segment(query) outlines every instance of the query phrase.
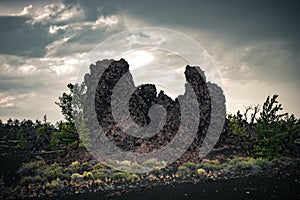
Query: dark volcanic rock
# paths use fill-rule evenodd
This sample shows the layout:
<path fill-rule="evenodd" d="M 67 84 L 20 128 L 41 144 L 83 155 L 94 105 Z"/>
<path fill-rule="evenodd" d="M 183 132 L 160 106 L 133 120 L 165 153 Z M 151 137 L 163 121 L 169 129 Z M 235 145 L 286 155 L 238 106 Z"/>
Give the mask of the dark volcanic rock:
<path fill-rule="evenodd" d="M 95 109 L 97 122 L 89 119 L 89 125 L 97 123 L 104 131 L 107 137 L 117 146 L 127 151 L 142 153 L 150 152 L 160 148 L 168 144 L 179 131 L 184 131 L 186 127 L 179 128 L 181 124 L 181 113 L 179 100 L 180 96 L 174 100 L 169 97 L 162 91 L 158 94 L 157 93 L 155 85 L 147 84 L 136 87 L 130 73 L 128 63 L 123 59 L 118 61 L 106 60 L 96 62 L 96 65 L 91 65 L 90 68 L 91 73 L 86 75 L 85 80 L 87 87 L 87 101 L 84 111 L 86 116 L 91 113 L 91 109 Z M 185 73 L 186 80 L 192 88 L 197 98 L 200 111 L 199 113 L 190 113 L 189 119 L 199 118 L 200 120 L 198 127 L 197 136 L 185 154 L 181 158 L 182 161 L 192 160 L 196 162 L 199 162 L 197 153 L 206 134 L 210 123 L 211 107 L 211 99 L 204 74 L 199 67 L 195 67 L 187 66 Z M 152 122 L 148 112 L 153 105 L 160 105 L 166 110 L 166 120 L 162 129 L 155 133 L 150 137 L 142 138 L 136 137 L 128 134 L 119 127 L 113 116 L 113 110 L 126 105 L 125 103 L 121 101 L 112 105 L 112 98 L 114 97 L 115 89 L 126 90 L 126 85 L 133 88 L 133 92 L 129 100 L 128 111 L 129 109 L 129 116 L 124 116 L 118 120 L 125 121 L 128 117 L 137 125 L 143 127 L 148 125 Z M 135 124 L 126 124 L 127 131 Z M 117 84 L 122 78 L 122 84 Z M 187 84 L 186 89 L 184 96 L 187 92 Z M 94 104 L 96 107 L 89 106 Z"/>

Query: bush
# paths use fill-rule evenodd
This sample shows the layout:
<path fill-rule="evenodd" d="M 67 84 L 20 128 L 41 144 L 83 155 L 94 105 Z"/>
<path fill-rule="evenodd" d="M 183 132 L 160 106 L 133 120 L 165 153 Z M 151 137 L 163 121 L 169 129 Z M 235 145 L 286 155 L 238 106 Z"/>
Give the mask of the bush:
<path fill-rule="evenodd" d="M 95 179 L 94 178 L 93 173 L 91 172 L 84 171 L 83 175 L 82 175 L 85 180 Z"/>
<path fill-rule="evenodd" d="M 53 164 L 49 166 L 46 166 L 41 172 L 41 174 L 45 177 L 50 181 L 54 180 L 58 178 L 62 179 L 67 178 L 64 174 L 62 170 L 62 167 L 60 166 L 56 163 Z"/>
<path fill-rule="evenodd" d="M 179 171 L 183 171 L 187 170 L 187 167 L 183 165 L 179 166 L 177 170 Z"/>
<path fill-rule="evenodd" d="M 82 182 L 83 180 L 83 175 L 82 175 L 78 173 L 75 173 L 71 175 L 71 180 L 75 182 Z"/>
<path fill-rule="evenodd" d="M 106 165 L 104 163 L 100 162 L 97 163 L 97 164 L 93 166 L 93 169 L 106 169 Z"/>
<path fill-rule="evenodd" d="M 129 175 L 131 174 L 124 172 L 117 172 L 113 173 L 111 178 L 114 179 L 119 180 L 126 179 L 131 176 Z"/>
<path fill-rule="evenodd" d="M 257 159 L 249 157 L 243 158 L 245 157 L 236 157 L 238 158 L 231 159 L 229 162 L 229 164 L 237 168 L 242 169 L 249 169 L 254 167 L 255 166 L 262 167 L 266 165 L 269 161 L 267 159 L 261 158 L 257 158 Z"/>
<path fill-rule="evenodd" d="M 202 168 L 204 168 L 204 169 L 212 171 L 220 169 L 220 164 L 218 160 L 202 160 L 202 161 L 199 166 Z"/>
<path fill-rule="evenodd" d="M 18 174 L 20 174 L 22 176 L 33 176 L 41 173 L 39 173 L 39 172 L 41 168 L 45 167 L 46 165 L 44 160 L 37 160 L 39 161 L 30 162 L 25 164 L 18 170 Z"/>
<path fill-rule="evenodd" d="M 45 183 L 46 181 L 47 180 L 43 178 L 40 176 L 36 176 L 32 177 L 30 176 L 26 176 L 28 177 L 23 177 L 20 182 L 21 185 L 36 184 L 41 183 Z"/>
<path fill-rule="evenodd" d="M 92 172 L 94 179 L 99 179 L 103 180 L 106 176 L 103 172 L 95 170 L 92 171 Z"/>
<path fill-rule="evenodd" d="M 62 182 L 58 177 L 56 180 L 52 180 L 49 184 L 49 181 L 46 185 L 46 187 L 53 188 L 51 189 L 56 188 L 61 188 L 62 186 Z"/>
<path fill-rule="evenodd" d="M 247 136 L 247 129 L 245 125 L 245 124 L 241 118 L 239 118 L 239 111 L 237 115 L 228 115 L 229 124 L 229 128 L 233 134 L 241 136 Z"/>
<path fill-rule="evenodd" d="M 183 166 L 184 166 L 191 169 L 197 169 L 199 166 L 200 165 L 192 162 L 186 162 L 188 163 L 184 163 Z"/>
<path fill-rule="evenodd" d="M 44 166 L 45 166 L 45 161 L 43 160 L 38 160 L 38 161 L 26 163 L 24 166 L 24 168 L 28 170 L 29 172 L 34 173 L 36 172 L 36 170 Z"/>
<path fill-rule="evenodd" d="M 149 167 L 149 168 L 153 168 L 157 166 L 160 166 L 160 162 L 159 162 L 155 159 L 150 159 L 145 161 L 144 161 L 142 166 Z"/>
<path fill-rule="evenodd" d="M 200 168 L 198 170 L 197 168 L 197 173 L 198 175 L 202 175 L 205 174 L 206 171 L 204 170 L 206 169 Z"/>
<path fill-rule="evenodd" d="M 140 180 L 140 177 L 137 175 L 133 173 L 134 174 L 130 174 L 126 179 L 128 181 L 134 182 Z"/>
<path fill-rule="evenodd" d="M 300 132 L 300 128 L 299 124 L 293 115 L 289 116 L 287 113 L 281 114 L 277 112 L 282 110 L 281 104 L 278 104 L 277 99 L 278 95 L 275 95 L 271 98 L 268 96 L 263 106 L 263 110 L 260 114 L 260 118 L 257 120 L 257 124 L 255 125 L 255 129 L 258 135 L 258 140 L 254 148 L 254 157 L 259 157 L 266 158 L 270 160 L 282 156 L 285 152 L 290 153 L 292 150 L 292 146 L 297 137 L 299 137 Z"/>

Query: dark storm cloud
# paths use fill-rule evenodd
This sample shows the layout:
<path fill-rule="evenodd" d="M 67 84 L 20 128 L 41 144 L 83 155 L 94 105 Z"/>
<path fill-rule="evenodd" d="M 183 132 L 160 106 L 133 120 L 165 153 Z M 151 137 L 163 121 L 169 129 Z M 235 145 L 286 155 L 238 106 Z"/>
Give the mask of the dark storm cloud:
<path fill-rule="evenodd" d="M 86 0 L 63 0 L 63 3 L 66 5 L 72 6 L 73 5 L 77 5 L 84 10 L 85 18 L 86 21 L 96 21 L 97 19 L 100 15 L 105 15 L 103 16 L 115 14 L 119 11 L 118 10 L 115 4 L 110 1 L 104 1 Z"/>
<path fill-rule="evenodd" d="M 235 1 L 231 0 L 225 1 L 175 1 L 168 0 L 164 1 L 133 1 L 114 1 L 115 5 L 131 14 L 148 20 L 160 24 L 168 26 L 173 25 L 178 25 L 208 30 L 218 34 L 222 37 L 226 37 L 243 42 L 250 42 L 257 39 L 287 38 L 292 40 L 299 39 L 300 24 L 299 3 L 292 1 Z"/>
<path fill-rule="evenodd" d="M 9 54 L 21 56 L 32 57 L 42 57 L 46 54 L 45 46 L 52 42 L 55 38 L 49 35 L 49 27 L 40 24 L 36 24 L 32 25 L 26 22 L 31 18 L 24 16 L 0 16 L 0 54 Z"/>
<path fill-rule="evenodd" d="M 38 91 L 44 88 L 48 85 L 45 82 L 45 78 L 47 77 L 43 76 L 39 75 L 39 76 L 24 77 L 16 76 L 10 76 L 8 77 L 0 76 L 0 92 L 4 92 L 8 91 L 13 90 L 16 92 L 25 93 L 27 92 Z"/>
<path fill-rule="evenodd" d="M 277 87 L 284 92 L 287 103 L 291 102 L 291 110 L 299 109 L 296 102 L 300 80 L 300 53 L 300 24 L 299 3 L 291 1 L 218 1 L 214 0 L 200 1 L 195 0 L 183 1 L 165 0 L 161 1 L 139 0 L 108 0 L 65 0 L 59 1 L 21 0 L 1 0 L 0 8 L 0 98 L 6 98 L 5 104 L 0 105 L 1 111 L 6 117 L 17 116 L 25 117 L 52 115 L 52 119 L 57 120 L 59 112 L 54 103 L 66 88 L 66 84 L 72 81 L 80 64 L 79 60 L 99 43 L 116 33 L 132 28 L 138 28 L 146 26 L 152 26 L 170 28 L 183 32 L 202 44 L 212 55 L 214 60 L 220 64 L 222 75 L 226 80 L 229 88 L 232 92 L 228 97 L 230 101 L 245 105 L 253 103 L 259 103 L 258 99 L 270 92 L 277 92 Z M 24 7 L 32 4 L 33 9 L 24 14 L 20 15 Z M 250 95 L 249 99 L 245 99 L 249 92 L 256 90 L 260 96 Z M 104 24 L 112 18 L 118 22 L 112 25 Z M 158 55 L 156 60 L 165 59 L 164 55 Z M 41 102 L 47 105 L 47 111 Z M 246 93 L 244 87 L 250 89 Z M 71 63 L 72 59 L 79 61 Z M 245 85 L 240 86 L 240 82 Z"/>
<path fill-rule="evenodd" d="M 7 16 L 0 16 L 0 54 L 12 55 L 28 57 L 44 57 L 47 52 L 46 46 L 65 37 L 72 36 L 68 42 L 68 44 L 78 42 L 82 44 L 91 43 L 93 42 L 95 38 L 102 38 L 100 34 L 104 34 L 105 30 L 97 30 L 97 33 L 88 26 L 85 25 L 86 22 L 91 21 L 95 22 L 99 17 L 109 13 L 104 7 L 97 4 L 97 6 L 91 6 L 91 4 L 83 3 L 77 3 L 72 1 L 72 5 L 65 2 L 65 4 L 53 4 L 45 8 L 45 5 L 38 7 L 33 6 L 28 8 L 29 12 L 24 14 L 15 14 Z M 68 25 L 67 30 L 62 29 L 58 29 L 54 34 L 49 32 L 51 26 L 63 26 Z M 29 0 L 27 5 L 24 5 L 28 7 L 31 2 Z M 12 4 L 17 4 L 17 1 L 13 1 Z M 65 54 L 72 53 L 67 51 Z M 39 9 L 37 13 L 35 9 Z M 71 18 L 67 16 L 71 14 Z M 47 15 L 43 17 L 46 13 Z"/>

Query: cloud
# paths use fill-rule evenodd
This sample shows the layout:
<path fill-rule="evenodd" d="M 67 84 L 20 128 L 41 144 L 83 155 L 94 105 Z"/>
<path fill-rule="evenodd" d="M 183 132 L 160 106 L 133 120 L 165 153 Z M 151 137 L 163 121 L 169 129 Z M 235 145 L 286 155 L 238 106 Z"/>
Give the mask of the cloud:
<path fill-rule="evenodd" d="M 47 114 L 50 120 L 55 121 L 62 118 L 59 109 L 54 103 L 62 93 L 68 91 L 66 85 L 71 82 L 74 83 L 78 73 L 82 65 L 82 59 L 83 55 L 79 54 L 74 54 L 76 55 L 59 58 L 55 57 L 47 58 L 29 58 L 25 60 L 21 57 L 5 55 L 0 56 L 0 66 L 4 66 L 0 72 L 0 100 L 1 118 L 6 119 L 10 117 L 21 118 L 27 117 L 31 119 L 41 118 L 45 114 Z M 12 60 L 6 64 L 6 60 Z"/>
<path fill-rule="evenodd" d="M 7 107 L 13 107 L 13 103 L 12 102 L 15 98 L 16 97 L 10 96 L 5 96 L 5 95 L 4 93 L 0 93 L 0 108 Z"/>
<path fill-rule="evenodd" d="M 6 54 L 22 56 L 31 57 L 41 57 L 45 55 L 45 51 L 44 47 L 55 39 L 48 34 L 48 27 L 44 26 L 40 24 L 30 25 L 25 22 L 29 19 L 27 16 L 0 16 L 0 46 L 6 48 L 0 48 L 0 54 Z"/>
<path fill-rule="evenodd" d="M 229 0 L 223 3 L 196 1 L 187 2 L 173 1 L 119 1 L 67 0 L 54 2 L 50 1 L 25 1 L 21 3 L 12 1 L 5 11 L 0 16 L 0 97 L 1 117 L 19 117 L 40 118 L 47 113 L 52 120 L 62 119 L 59 111 L 54 103 L 62 92 L 67 90 L 66 85 L 70 82 L 74 82 L 82 64 L 88 69 L 88 64 L 83 61 L 86 56 L 96 45 L 115 34 L 132 28 L 149 27 L 163 27 L 177 30 L 186 34 L 202 44 L 209 52 L 220 67 L 223 79 L 224 86 L 230 109 L 234 111 L 244 105 L 261 103 L 268 94 L 278 93 L 289 110 L 300 110 L 296 100 L 300 98 L 298 92 L 300 69 L 299 53 L 300 47 L 300 28 L 299 13 L 296 6 L 288 2 L 238 2 Z M 181 77 L 177 74 L 183 74 L 185 61 L 170 53 L 158 50 L 150 52 L 154 62 L 174 67 L 171 75 L 157 65 L 151 67 L 151 71 L 155 74 L 163 74 L 166 81 L 165 88 L 170 85 L 176 87 L 175 93 L 181 92 Z M 134 78 L 141 82 L 147 79 L 147 75 L 142 71 L 135 70 Z M 133 44 L 137 41 L 143 41 L 143 35 L 134 35 L 126 41 Z M 154 34 L 151 40 L 156 41 L 158 45 L 164 43 L 164 39 L 158 34 Z M 101 52 L 101 56 L 109 57 L 116 54 L 117 50 Z M 185 46 L 177 41 L 178 49 Z M 0 6 L 0 12 L 5 8 Z M 146 44 L 149 38 L 144 38 Z"/>
<path fill-rule="evenodd" d="M 299 75 L 300 77 L 300 61 L 297 57 L 298 53 L 292 50 L 287 42 L 281 41 L 267 41 L 265 42 L 254 42 L 250 44 L 244 46 L 219 48 L 219 50 L 215 50 L 215 58 L 222 69 L 222 73 L 223 77 L 233 80 L 242 80 L 246 82 L 253 80 L 258 80 L 264 82 L 270 83 L 279 82 L 286 82 L 298 80 Z"/>
<path fill-rule="evenodd" d="M 44 57 L 49 49 L 49 47 L 56 45 L 60 46 L 64 43 L 58 43 L 66 38 L 69 38 L 68 45 L 63 49 L 65 50 L 73 45 L 75 45 L 70 43 L 94 43 L 96 38 L 100 42 L 99 35 L 102 40 L 101 35 L 105 35 L 105 32 L 109 32 L 114 29 L 113 26 L 117 25 L 120 21 L 117 15 L 104 15 L 101 13 L 97 13 L 97 18 L 93 21 L 86 21 L 86 13 L 78 4 L 66 5 L 62 3 L 58 4 L 53 3 L 37 9 L 32 5 L 25 6 L 21 12 L 13 14 L 9 16 L 0 16 L 0 45 L 6 47 L 0 49 L 0 54 L 12 55 L 30 57 Z M 79 48 L 73 48 L 73 50 L 77 50 L 83 52 Z M 53 54 L 53 48 L 51 48 L 52 52 Z M 87 49 L 83 49 L 85 52 Z"/>

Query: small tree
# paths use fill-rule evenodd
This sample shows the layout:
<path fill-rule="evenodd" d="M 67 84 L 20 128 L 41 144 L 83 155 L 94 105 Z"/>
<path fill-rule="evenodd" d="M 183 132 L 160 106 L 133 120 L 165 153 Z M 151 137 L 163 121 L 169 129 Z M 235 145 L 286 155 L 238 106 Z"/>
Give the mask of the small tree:
<path fill-rule="evenodd" d="M 77 84 L 74 85 L 70 83 L 66 86 L 70 89 L 70 93 L 63 93 L 61 97 L 59 97 L 59 102 L 55 102 L 61 109 L 61 111 L 64 116 L 66 120 L 66 122 L 62 122 L 62 121 L 58 123 L 59 131 L 54 133 L 52 137 L 52 146 L 54 146 L 58 144 L 66 145 L 70 145 L 75 143 L 79 144 L 80 143 L 79 138 L 79 136 L 75 126 L 74 115 L 79 118 L 82 114 L 81 110 L 82 111 L 86 96 L 86 87 L 84 83 L 84 81 L 81 85 Z"/>
<path fill-rule="evenodd" d="M 260 114 L 260 118 L 257 119 L 257 124 L 255 125 L 255 129 L 258 135 L 258 139 L 257 143 L 254 148 L 254 157 L 263 157 L 271 159 L 281 156 L 284 152 L 288 150 L 299 134 L 300 130 L 296 120 L 293 115 L 289 117 L 287 113 L 281 114 L 277 113 L 282 110 L 281 104 L 279 104 L 277 100 L 278 96 L 279 95 L 275 95 L 271 98 L 268 96 L 263 106 L 262 111 Z"/>

